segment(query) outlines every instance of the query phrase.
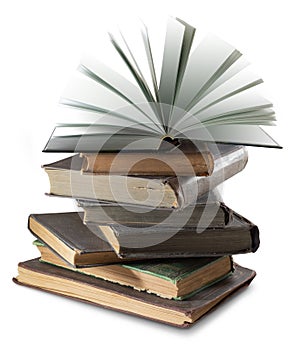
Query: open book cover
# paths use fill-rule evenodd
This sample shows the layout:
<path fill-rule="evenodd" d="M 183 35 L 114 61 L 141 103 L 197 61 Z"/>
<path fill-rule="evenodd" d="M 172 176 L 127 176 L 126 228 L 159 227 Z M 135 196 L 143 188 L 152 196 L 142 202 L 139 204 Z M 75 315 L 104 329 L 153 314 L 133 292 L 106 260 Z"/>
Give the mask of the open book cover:
<path fill-rule="evenodd" d="M 72 119 L 57 125 L 44 149 L 47 152 L 90 152 L 132 150 L 154 151 L 160 149 L 163 140 L 174 140 L 181 144 L 182 140 L 204 141 L 281 148 L 260 126 L 274 125 L 275 117 L 271 102 L 259 94 L 258 85 L 262 83 L 262 79 L 248 69 L 249 64 L 238 50 L 214 35 L 208 35 L 199 44 L 195 45 L 195 28 L 177 18 L 169 18 L 166 32 L 160 77 L 157 77 L 152 45 L 147 27 L 143 25 L 139 33 L 141 38 L 136 43 L 138 50 L 131 50 L 131 46 L 122 33 L 117 37 L 110 34 L 111 44 L 128 69 L 130 80 L 96 59 L 86 58 L 82 60 L 77 73 L 70 82 L 61 99 L 61 103 L 72 108 Z M 141 68 L 142 64 L 149 67 L 145 75 Z"/>

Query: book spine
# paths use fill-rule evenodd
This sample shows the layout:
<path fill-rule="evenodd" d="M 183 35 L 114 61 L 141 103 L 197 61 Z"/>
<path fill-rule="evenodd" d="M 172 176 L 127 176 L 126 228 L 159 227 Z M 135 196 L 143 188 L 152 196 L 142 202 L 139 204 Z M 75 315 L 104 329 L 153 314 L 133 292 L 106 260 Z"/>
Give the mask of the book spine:
<path fill-rule="evenodd" d="M 123 152 L 119 153 L 82 154 L 84 159 L 82 168 L 82 172 L 102 174 L 134 175 L 145 176 L 143 175 L 153 176 L 171 176 L 175 175 L 180 176 L 188 176 L 192 175 L 201 176 L 207 176 L 212 174 L 214 166 L 214 160 L 212 154 L 208 152 L 183 153 L 179 154 L 168 153 L 152 153 Z"/>
<path fill-rule="evenodd" d="M 250 236 L 251 240 L 251 252 L 256 252 L 260 245 L 260 235 L 259 228 L 254 224 L 250 221 L 240 214 L 232 210 L 232 215 L 236 216 L 245 222 L 247 222 L 250 228 L 249 229 Z"/>
<path fill-rule="evenodd" d="M 211 176 L 205 177 L 185 177 L 171 178 L 168 182 L 175 191 L 178 197 L 179 208 L 184 208 L 197 201 L 197 199 L 211 191 L 217 186 L 244 169 L 248 160 L 248 154 L 245 147 L 241 147 L 240 149 L 215 160 L 214 170 Z"/>

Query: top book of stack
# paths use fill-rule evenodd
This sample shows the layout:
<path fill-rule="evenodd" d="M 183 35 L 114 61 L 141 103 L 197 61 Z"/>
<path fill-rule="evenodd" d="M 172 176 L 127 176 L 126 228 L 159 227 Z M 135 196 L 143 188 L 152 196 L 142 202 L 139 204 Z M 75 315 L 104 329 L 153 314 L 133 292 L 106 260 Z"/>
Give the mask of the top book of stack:
<path fill-rule="evenodd" d="M 123 35 L 117 38 L 110 34 L 112 45 L 127 67 L 133 82 L 113 70 L 96 59 L 87 58 L 82 61 L 76 74 L 70 82 L 61 100 L 62 104 L 71 107 L 71 122 L 58 123 L 44 149 L 45 152 L 68 152 L 89 153 L 129 151 L 158 152 L 163 147 L 163 140 L 177 148 L 187 139 L 195 142 L 211 142 L 282 148 L 259 126 L 264 125 L 273 125 L 275 117 L 271 102 L 259 95 L 257 87 L 263 80 L 248 70 L 248 63 L 239 51 L 227 43 L 212 35 L 208 35 L 193 50 L 195 28 L 177 18 L 170 18 L 168 22 L 164 47 L 160 78 L 157 78 L 148 30 L 144 25 L 140 30 L 141 40 L 137 42 L 138 49 L 141 43 L 144 54 L 138 53 L 139 61 L 136 54 Z M 148 74 L 143 75 L 140 62 L 148 67 Z"/>

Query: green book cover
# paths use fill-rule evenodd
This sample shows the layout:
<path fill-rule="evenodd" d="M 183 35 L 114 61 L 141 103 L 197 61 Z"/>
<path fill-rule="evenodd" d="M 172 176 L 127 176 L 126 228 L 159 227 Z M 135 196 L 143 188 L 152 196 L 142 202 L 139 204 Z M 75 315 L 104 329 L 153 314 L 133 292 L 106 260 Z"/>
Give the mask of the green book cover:
<path fill-rule="evenodd" d="M 173 259 L 161 261 L 155 261 L 133 262 L 121 265 L 126 268 L 138 271 L 142 273 L 150 274 L 155 276 L 169 281 L 174 284 L 183 279 L 187 277 L 191 274 L 203 268 L 209 264 L 216 262 L 216 261 L 222 257 L 211 258 L 200 258 L 193 258 L 177 259 Z"/>
<path fill-rule="evenodd" d="M 202 258 L 166 259 L 150 260 L 137 262 L 133 262 L 114 264 L 129 270 L 133 270 L 141 273 L 151 275 L 163 280 L 168 281 L 172 284 L 176 285 L 183 280 L 187 278 L 192 274 L 197 272 L 201 272 L 201 270 L 206 268 L 211 264 L 215 264 L 225 257 L 200 257 Z M 195 290 L 192 290 L 187 294 L 171 298 L 175 300 L 183 300 L 190 297 L 211 285 L 229 276 L 233 272 L 233 267 L 231 271 L 210 282 L 203 285 Z M 75 268 L 68 265 L 68 269 L 97 278 L 102 278 L 94 274 L 91 268 Z M 38 240 L 36 240 L 32 243 L 36 246 L 47 246 Z M 49 261 L 43 261 L 41 257 L 41 261 L 55 265 L 57 265 Z"/>

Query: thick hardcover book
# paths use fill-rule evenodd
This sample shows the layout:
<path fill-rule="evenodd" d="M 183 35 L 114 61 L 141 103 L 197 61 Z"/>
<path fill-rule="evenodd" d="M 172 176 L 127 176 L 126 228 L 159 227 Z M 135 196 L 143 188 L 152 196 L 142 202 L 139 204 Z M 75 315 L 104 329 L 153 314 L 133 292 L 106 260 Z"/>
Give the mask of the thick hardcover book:
<path fill-rule="evenodd" d="M 196 225 L 202 226 L 209 224 L 214 227 L 222 227 L 228 224 L 232 218 L 232 210 L 225 205 L 224 203 L 217 201 L 206 203 L 198 203 L 194 205 L 190 205 L 183 209 L 179 210 L 165 208 L 145 210 L 145 208 L 140 208 L 133 206 L 126 206 L 100 203 L 84 200 L 77 200 L 78 204 L 84 211 L 84 218 L 83 220 L 85 224 L 114 224 L 133 225 L 135 224 L 144 227 L 161 224 L 163 227 L 168 226 L 180 226 L 182 222 L 187 226 L 192 226 L 196 227 Z"/>
<path fill-rule="evenodd" d="M 212 35 L 205 37 L 192 52 L 195 31 L 194 27 L 177 18 L 170 18 L 168 22 L 163 54 L 161 74 L 158 82 L 147 28 L 143 26 L 136 44 L 137 49 L 142 44 L 143 51 L 138 53 L 138 58 L 121 32 L 119 40 L 110 34 L 111 41 L 120 58 L 130 71 L 135 81 L 135 85 L 119 74 L 96 59 L 84 59 L 61 99 L 61 103 L 71 108 L 72 118 L 65 123 L 57 125 L 43 151 L 49 152 L 84 152 L 119 151 L 127 147 L 137 150 L 154 151 L 160 147 L 163 139 L 209 141 L 270 147 L 280 147 L 268 134 L 261 129 L 259 125 L 273 125 L 275 118 L 272 103 L 258 93 L 257 86 L 264 81 L 244 67 L 248 66 L 241 53 L 229 44 Z M 140 65 L 140 59 L 145 59 L 148 64 L 148 73 L 143 75 Z"/>
<path fill-rule="evenodd" d="M 116 255 L 113 249 L 107 241 L 102 232 L 95 225 L 89 224 L 87 227 L 83 222 L 83 217 L 82 213 L 74 212 L 66 213 L 31 214 L 28 219 L 28 227 L 32 234 L 47 245 L 65 260 L 74 266 L 86 266 L 90 265 L 114 263 L 123 261 Z M 230 213 L 233 212 L 229 209 L 225 209 Z"/>
<path fill-rule="evenodd" d="M 129 227 L 121 225 L 99 225 L 97 235 L 101 231 L 119 256 L 123 258 L 149 259 L 160 258 L 183 257 L 191 257 L 225 255 L 231 255 L 244 253 L 255 252 L 259 246 L 259 232 L 258 227 L 237 213 L 233 212 L 233 219 L 229 224 L 221 228 L 208 227 L 199 231 L 197 227 L 185 227 L 178 229 L 174 227 L 167 227 L 164 229 L 159 226 L 141 229 L 140 227 Z"/>
<path fill-rule="evenodd" d="M 28 223 L 28 227 L 32 234 L 47 245 L 65 260 L 74 266 L 85 266 L 97 264 L 105 264 L 119 262 L 123 262 L 117 256 L 110 245 L 105 240 L 100 238 L 91 231 L 87 226 L 83 224 L 83 220 L 78 213 L 71 213 L 33 214 L 29 216 Z"/>
<path fill-rule="evenodd" d="M 70 197 L 81 199 L 87 199 L 154 207 L 175 208 L 183 208 L 190 204 L 195 203 L 200 197 L 213 189 L 222 182 L 243 170 L 246 165 L 248 158 L 247 152 L 245 148 L 241 146 L 237 146 L 219 145 L 218 154 L 214 154 L 214 170 L 211 176 L 205 177 L 192 176 L 186 177 L 181 176 L 165 177 L 149 177 L 110 175 L 88 175 L 81 172 L 83 160 L 78 155 L 71 157 L 49 164 L 42 166 L 49 176 L 50 186 L 50 194 L 54 195 Z"/>
<path fill-rule="evenodd" d="M 237 265 L 233 274 L 228 277 L 201 291 L 187 300 L 181 301 L 163 299 L 151 294 L 134 290 L 134 289 L 75 272 L 48 264 L 40 262 L 39 259 L 32 260 L 20 263 L 18 269 L 19 273 L 17 277 L 12 280 L 17 283 L 25 286 L 32 287 L 45 291 L 75 299 L 99 306 L 150 319 L 156 321 L 180 327 L 189 327 L 225 299 L 241 288 L 249 285 L 255 276 L 255 272 Z"/>
<path fill-rule="evenodd" d="M 194 294 L 220 280 L 227 277 L 233 270 L 232 260 L 230 256 L 207 258 L 173 259 L 137 262 L 127 262 L 123 264 L 114 264 L 89 267 L 74 268 L 54 253 L 46 246 L 38 241 L 33 242 L 38 248 L 41 254 L 41 261 L 65 268 L 91 276 L 123 285 L 129 286 L 137 290 L 146 291 L 168 299 L 182 300 L 186 299 Z"/>

